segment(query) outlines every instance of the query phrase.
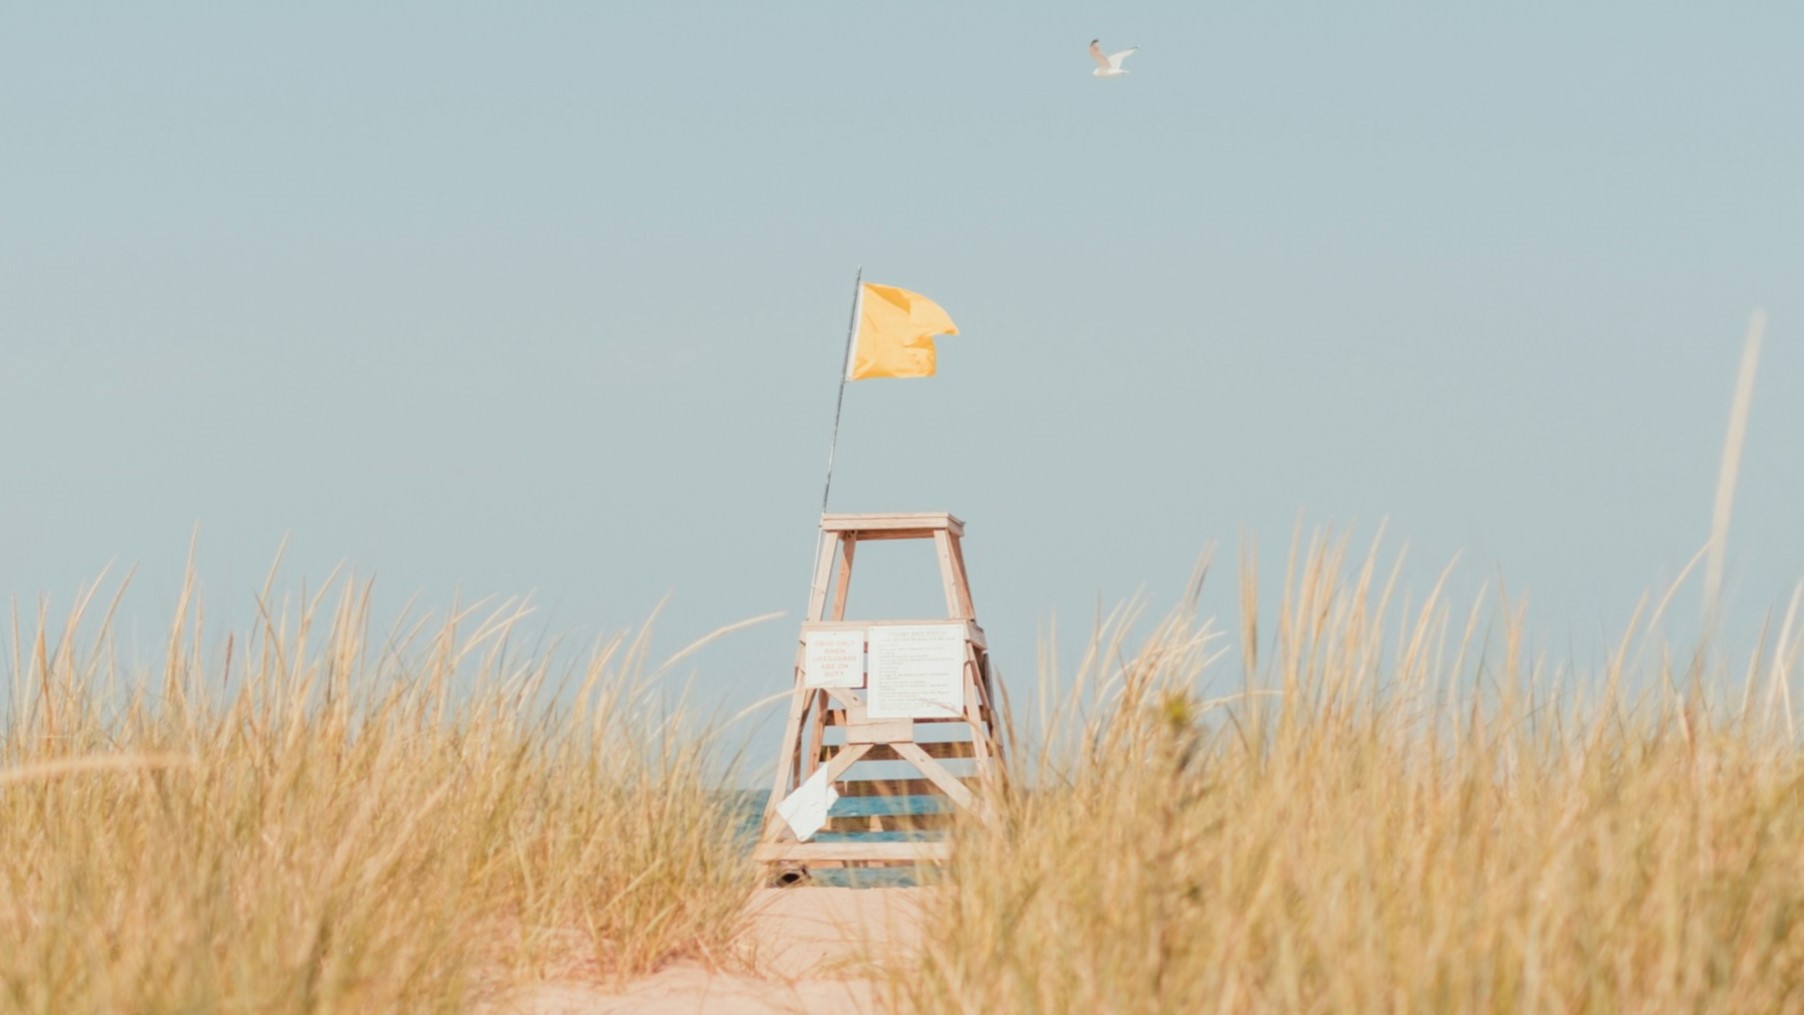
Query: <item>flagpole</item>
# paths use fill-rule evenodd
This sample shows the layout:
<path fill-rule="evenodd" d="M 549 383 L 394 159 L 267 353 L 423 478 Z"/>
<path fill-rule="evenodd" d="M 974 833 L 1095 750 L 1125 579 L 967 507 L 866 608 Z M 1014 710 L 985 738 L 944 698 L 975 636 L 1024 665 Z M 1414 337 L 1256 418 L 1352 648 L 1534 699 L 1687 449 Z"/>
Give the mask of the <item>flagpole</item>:
<path fill-rule="evenodd" d="M 829 447 L 821 511 L 824 516 L 827 509 L 838 433 L 845 390 L 851 365 L 851 360 L 858 322 L 857 318 L 862 289 L 862 266 L 860 266 L 855 277 L 854 293 L 843 362 L 840 373 L 838 393 Z"/>
<path fill-rule="evenodd" d="M 823 519 L 827 508 L 844 394 L 851 366 L 851 360 L 858 323 L 858 315 L 862 291 L 862 265 L 857 270 L 844 356 L 839 376 L 838 393 L 830 439 L 821 510 Z M 811 600 L 820 591 L 816 584 L 824 540 L 817 533 L 816 554 L 811 571 Z"/>

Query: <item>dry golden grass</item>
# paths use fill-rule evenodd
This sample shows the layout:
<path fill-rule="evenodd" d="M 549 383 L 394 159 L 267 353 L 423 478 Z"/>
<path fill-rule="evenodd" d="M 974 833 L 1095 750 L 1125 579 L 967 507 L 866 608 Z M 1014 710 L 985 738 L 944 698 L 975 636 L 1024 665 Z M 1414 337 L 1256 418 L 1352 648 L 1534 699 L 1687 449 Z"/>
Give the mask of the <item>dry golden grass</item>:
<path fill-rule="evenodd" d="M 1373 551 L 1350 565 L 1344 538 L 1294 555 L 1272 629 L 1260 619 L 1253 561 L 1241 567 L 1240 690 L 1218 701 L 1202 697 L 1222 635 L 1183 608 L 1130 652 L 1131 609 L 1103 624 L 1069 690 L 1049 666 L 1040 699 L 1078 701 L 1041 719 L 1039 752 L 1016 777 L 1033 790 L 994 798 L 998 821 L 956 827 L 956 859 L 928 903 L 921 953 L 878 955 L 889 1008 L 917 1012 L 1804 1011 L 1804 771 L 1789 688 L 1799 657 L 1801 591 L 1739 676 L 1708 649 L 1673 655 L 1654 637 L 1670 591 L 1596 675 L 1563 679 L 1525 655 L 1520 612 L 1452 614 L 1436 589 L 1421 606 L 1399 605 Z M 718 792 L 717 740 L 653 708 L 643 640 L 601 646 L 562 709 L 546 709 L 547 656 L 516 660 L 505 648 L 517 613 L 465 614 L 370 639 L 368 590 L 339 583 L 329 612 L 320 596 L 281 610 L 260 599 L 261 623 L 204 663 L 201 608 L 185 594 L 160 665 L 146 672 L 121 662 L 103 617 L 84 638 L 85 600 L 58 631 L 11 629 L 11 705 L 0 723 L 0 1011 L 460 1011 L 520 979 L 578 966 L 591 975 L 630 976 L 677 955 L 723 956 L 755 874 L 736 838 L 738 798 Z M 1751 320 L 1719 474 L 1704 584 L 1705 643 L 1718 622 L 1728 526 L 1764 323 Z"/>
<path fill-rule="evenodd" d="M 1273 632 L 1264 635 L 1251 561 L 1242 566 L 1241 689 L 1224 702 L 1201 699 L 1205 676 L 1224 664 L 1218 633 L 1182 609 L 1131 650 L 1125 645 L 1131 612 L 1109 620 L 1075 678 L 1088 708 L 1068 708 L 1047 719 L 1031 790 L 1001 801 L 998 827 L 961 826 L 956 859 L 930 916 L 924 955 L 891 963 L 886 988 L 895 1009 L 919 1012 L 1804 1011 L 1804 757 L 1790 731 L 1787 683 L 1797 664 L 1796 599 L 1772 643 L 1733 679 L 1708 653 L 1669 657 L 1648 634 L 1627 636 L 1603 673 L 1565 681 L 1525 656 L 1519 612 L 1453 614 L 1437 595 L 1413 609 L 1398 605 L 1373 556 L 1348 562 L 1345 540 L 1319 542 L 1294 558 Z M 1664 600 L 1642 622 L 1654 627 Z"/>
<path fill-rule="evenodd" d="M 370 631 L 368 588 L 343 582 L 285 609 L 262 597 L 257 629 L 209 640 L 200 604 L 188 593 L 156 666 L 128 664 L 90 597 L 60 625 L 11 625 L 11 706 L 0 726 L 0 1011 L 460 1011 L 518 980 L 577 969 L 591 976 L 628 976 L 675 956 L 716 956 L 732 934 L 754 875 L 734 841 L 733 801 L 712 790 L 722 774 L 716 740 L 682 714 L 662 715 L 643 639 L 606 642 L 558 696 L 544 655 L 516 659 L 507 642 L 519 610 L 462 611 L 439 623 L 409 622 L 379 639 Z"/>

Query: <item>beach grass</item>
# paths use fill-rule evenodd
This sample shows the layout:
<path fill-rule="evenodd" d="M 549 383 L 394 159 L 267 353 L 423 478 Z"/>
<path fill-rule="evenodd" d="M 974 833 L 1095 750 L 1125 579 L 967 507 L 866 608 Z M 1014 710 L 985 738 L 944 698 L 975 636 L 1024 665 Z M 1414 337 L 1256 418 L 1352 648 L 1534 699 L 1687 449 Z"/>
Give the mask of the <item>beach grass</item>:
<path fill-rule="evenodd" d="M 1043 662 L 1041 700 L 1065 701 L 1034 723 L 1037 748 L 1017 757 L 1017 791 L 994 797 L 995 823 L 962 822 L 954 859 L 928 909 L 923 955 L 888 957 L 884 976 L 889 1007 L 903 1012 L 1804 1011 L 1804 757 L 1796 740 L 1788 687 L 1799 657 L 1798 599 L 1770 625 L 1767 642 L 1733 669 L 1709 648 L 1675 651 L 1657 634 L 1673 594 L 1651 598 L 1598 673 L 1573 673 L 1529 652 L 1519 603 L 1454 607 L 1438 589 L 1423 602 L 1405 605 L 1377 546 L 1361 559 L 1344 537 L 1321 536 L 1293 551 L 1277 614 L 1259 617 L 1256 563 L 1242 559 L 1240 618 L 1227 626 L 1201 621 L 1187 604 L 1138 638 L 1133 608 L 1106 619 L 1073 675 Z"/>
<path fill-rule="evenodd" d="M 921 948 L 870 955 L 883 1008 L 899 1012 L 1804 1011 L 1804 766 L 1791 690 L 1804 643 L 1803 586 L 1745 653 L 1720 644 L 1725 549 L 1764 319 L 1750 321 L 1705 548 L 1702 634 L 1683 646 L 1662 633 L 1681 580 L 1643 604 L 1604 663 L 1587 672 L 1532 651 L 1521 605 L 1496 592 L 1456 605 L 1439 584 L 1416 603 L 1400 592 L 1401 561 L 1326 532 L 1293 547 L 1274 611 L 1262 613 L 1258 561 L 1249 547 L 1238 571 L 1239 616 L 1225 623 L 1198 614 L 1205 564 L 1187 602 L 1148 630 L 1134 604 L 1100 620 L 1076 669 L 1065 673 L 1046 639 L 1034 714 L 1011 717 L 1011 784 L 985 791 L 991 818 L 955 823 L 953 860 L 921 895 Z M 746 902 L 759 880 L 744 843 L 745 805 L 716 719 L 668 702 L 669 668 L 650 664 L 645 634 L 607 639 L 571 669 L 543 645 L 516 646 L 520 607 L 469 608 L 374 629 L 370 588 L 345 579 L 279 603 L 267 585 L 245 630 L 212 632 L 191 577 L 154 659 L 143 659 L 113 631 L 118 601 L 90 588 L 59 618 L 14 612 L 4 638 L 9 697 L 0 716 L 0 1011 L 466 1011 L 539 979 L 623 980 L 679 958 L 738 963 Z"/>
<path fill-rule="evenodd" d="M 1597 673 L 1572 672 L 1530 651 L 1517 602 L 1455 606 L 1438 588 L 1412 604 L 1398 592 L 1400 562 L 1326 533 L 1293 550 L 1275 613 L 1264 617 L 1251 551 L 1239 570 L 1241 614 L 1231 626 L 1200 618 L 1194 598 L 1153 625 L 1131 604 L 1103 620 L 1071 673 L 1047 651 L 1034 715 L 1019 715 L 1011 790 L 990 797 L 996 820 L 955 825 L 955 858 L 925 895 L 921 951 L 876 956 L 882 1006 L 902 1012 L 1518 1010 L 1791 1011 L 1804 999 L 1804 775 L 1789 690 L 1804 640 L 1797 597 L 1736 668 L 1708 646 L 1677 652 L 1658 635 L 1675 590 L 1651 599 Z M 554 651 L 512 644 L 523 611 L 507 605 L 400 623 L 374 636 L 370 587 L 336 580 L 324 592 L 278 604 L 266 590 L 249 630 L 213 633 L 191 588 L 152 663 L 136 663 L 112 630 L 114 606 L 91 591 L 55 623 L 14 618 L 7 647 L 11 694 L 0 739 L 0 1011 L 468 1011 L 540 979 L 624 980 L 684 957 L 736 964 L 745 901 L 759 881 L 742 843 L 744 796 L 720 791 L 733 768 L 714 721 L 663 700 L 672 675 L 649 662 L 645 636 L 609 638 L 572 670 L 553 672 Z"/>
<path fill-rule="evenodd" d="M 0 1011 L 463 1011 L 536 977 L 629 977 L 677 957 L 724 957 L 755 875 L 735 841 L 737 801 L 714 790 L 730 763 L 707 717 L 665 701 L 670 680 L 648 661 L 644 635 L 607 639 L 575 667 L 555 673 L 542 646 L 523 652 L 511 639 L 525 611 L 508 604 L 373 628 L 370 586 L 337 579 L 322 592 L 278 603 L 266 588 L 249 630 L 213 632 L 191 582 L 152 661 L 136 660 L 112 628 L 115 603 L 92 588 L 62 616 L 12 617 L 8 650 L 10 702 L 0 727 Z"/>

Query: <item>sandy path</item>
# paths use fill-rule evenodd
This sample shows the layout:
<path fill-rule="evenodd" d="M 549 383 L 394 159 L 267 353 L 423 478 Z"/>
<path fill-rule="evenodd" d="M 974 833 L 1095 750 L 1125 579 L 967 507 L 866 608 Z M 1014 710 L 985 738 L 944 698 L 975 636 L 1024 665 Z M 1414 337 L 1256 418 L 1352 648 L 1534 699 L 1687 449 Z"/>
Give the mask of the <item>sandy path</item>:
<path fill-rule="evenodd" d="M 761 890 L 748 902 L 748 928 L 742 943 L 751 973 L 711 972 L 697 963 L 679 963 L 617 990 L 581 983 L 552 983 L 530 987 L 513 996 L 501 1010 L 528 1015 L 594 1015 L 631 1012 L 652 1015 L 694 1015 L 698 1013 L 841 1013 L 874 1011 L 874 990 L 856 969 L 861 957 L 873 950 L 912 949 L 918 946 L 920 932 L 919 907 L 928 888 L 849 889 L 800 887 Z"/>

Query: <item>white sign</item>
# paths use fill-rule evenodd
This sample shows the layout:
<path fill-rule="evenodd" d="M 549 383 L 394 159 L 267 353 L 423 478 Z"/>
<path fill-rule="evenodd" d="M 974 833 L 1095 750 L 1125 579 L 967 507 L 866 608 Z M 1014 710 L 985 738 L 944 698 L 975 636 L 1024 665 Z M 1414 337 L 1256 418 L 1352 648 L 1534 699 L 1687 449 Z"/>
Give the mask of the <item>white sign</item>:
<path fill-rule="evenodd" d="M 848 630 L 819 630 L 806 632 L 804 636 L 804 685 L 813 688 L 859 688 L 865 685 L 865 631 L 861 629 Z"/>
<path fill-rule="evenodd" d="M 966 628 L 963 623 L 872 627 L 869 633 L 869 687 L 866 712 L 871 719 L 917 718 L 956 718 L 964 715 L 965 687 Z"/>
<path fill-rule="evenodd" d="M 840 795 L 827 778 L 827 766 L 823 766 L 778 805 L 777 812 L 789 825 L 799 840 L 806 842 L 826 824 L 829 810 Z"/>

